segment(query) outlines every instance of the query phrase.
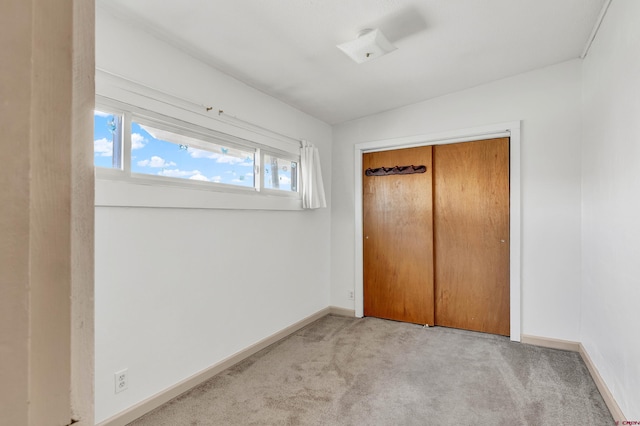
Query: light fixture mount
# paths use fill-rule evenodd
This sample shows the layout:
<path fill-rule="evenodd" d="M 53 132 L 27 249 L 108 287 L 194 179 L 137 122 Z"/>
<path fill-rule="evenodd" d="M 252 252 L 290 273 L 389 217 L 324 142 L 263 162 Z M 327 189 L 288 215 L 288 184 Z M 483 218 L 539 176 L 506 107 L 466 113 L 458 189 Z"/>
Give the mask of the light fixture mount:
<path fill-rule="evenodd" d="M 379 29 L 365 29 L 359 32 L 358 37 L 354 40 L 337 45 L 337 47 L 341 50 L 357 63 L 362 63 L 370 61 L 398 49 L 393 45 L 389 41 Z"/>

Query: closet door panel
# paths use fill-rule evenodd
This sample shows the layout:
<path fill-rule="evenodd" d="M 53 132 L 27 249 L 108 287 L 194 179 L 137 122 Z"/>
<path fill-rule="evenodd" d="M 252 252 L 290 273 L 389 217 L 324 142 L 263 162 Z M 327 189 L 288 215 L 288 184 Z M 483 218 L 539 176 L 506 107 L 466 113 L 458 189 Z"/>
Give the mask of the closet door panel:
<path fill-rule="evenodd" d="M 364 315 L 420 324 L 434 325 L 433 255 L 432 179 L 432 147 L 423 147 L 363 154 L 363 233 L 364 289 Z M 404 174 L 377 176 L 365 176 L 366 169 L 388 168 L 407 165 L 426 166 L 426 173 Z"/>
<path fill-rule="evenodd" d="M 510 310 L 509 285 L 509 138 L 436 146 L 433 153 L 434 205 L 435 297 L 435 324 L 439 325 L 503 335 L 510 335 L 509 314 Z"/>

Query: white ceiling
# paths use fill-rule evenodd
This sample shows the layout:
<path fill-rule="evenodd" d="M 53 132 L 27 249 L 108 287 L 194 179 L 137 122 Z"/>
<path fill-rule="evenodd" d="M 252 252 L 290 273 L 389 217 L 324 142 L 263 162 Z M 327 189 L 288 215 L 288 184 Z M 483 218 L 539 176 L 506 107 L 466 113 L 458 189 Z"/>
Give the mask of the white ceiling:
<path fill-rule="evenodd" d="M 333 124 L 391 109 L 578 57 L 583 51 L 605 0 L 178 0 L 107 0 L 98 3 L 136 21 L 141 27 L 218 69 L 325 122 Z M 337 44 L 356 38 L 359 31 L 366 28 L 379 28 L 398 49 L 383 57 L 358 65 L 336 48 Z"/>

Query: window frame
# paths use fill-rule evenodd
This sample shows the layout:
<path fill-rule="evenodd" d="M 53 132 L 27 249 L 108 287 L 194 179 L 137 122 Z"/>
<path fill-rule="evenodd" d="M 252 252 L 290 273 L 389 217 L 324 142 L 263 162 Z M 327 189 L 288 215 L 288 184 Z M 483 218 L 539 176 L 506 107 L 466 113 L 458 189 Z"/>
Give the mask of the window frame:
<path fill-rule="evenodd" d="M 196 139 L 198 143 L 193 147 L 207 151 L 207 144 L 210 143 L 220 146 L 222 141 L 227 146 L 236 149 L 244 150 L 253 152 L 254 156 L 254 161 L 253 172 L 255 177 L 257 164 L 256 160 L 260 154 L 260 149 L 256 147 L 252 147 L 247 144 L 240 145 L 231 135 L 223 140 L 222 138 L 214 137 L 207 133 L 206 129 L 202 129 L 195 125 L 184 124 L 190 127 L 180 127 L 174 123 L 169 123 L 165 120 L 138 113 L 132 113 L 130 121 L 128 123 L 130 129 L 133 122 L 143 125 L 155 127 L 161 130 Z M 125 152 L 130 153 L 127 157 L 129 160 L 129 176 L 133 179 L 140 181 L 154 181 L 160 184 L 165 181 L 173 185 L 200 186 L 204 189 L 218 190 L 223 191 L 230 189 L 246 192 L 257 192 L 255 184 L 251 187 L 214 182 L 205 182 L 194 180 L 133 172 L 131 166 L 131 130 L 127 133 L 128 141 L 128 147 L 124 147 Z"/>
<path fill-rule="evenodd" d="M 265 156 L 269 156 L 297 163 L 296 169 L 297 189 L 296 191 L 289 191 L 264 187 L 264 170 L 260 171 L 261 182 L 260 183 L 262 192 L 273 195 L 282 195 L 289 196 L 292 194 L 301 194 L 300 180 L 301 176 L 300 171 L 300 156 L 296 157 L 283 151 L 271 150 L 263 150 L 261 153 L 260 163 L 261 165 L 265 164 L 264 159 Z"/>
<path fill-rule="evenodd" d="M 124 146 L 124 142 L 125 132 L 124 125 L 125 121 L 124 112 L 116 108 L 110 107 L 112 106 L 98 105 L 96 104 L 94 111 L 94 127 L 95 125 L 95 112 L 98 111 L 102 113 L 113 115 L 117 115 L 121 117 L 122 121 L 120 128 L 120 135 L 119 140 L 120 144 L 120 159 L 121 159 L 119 167 L 109 167 L 95 166 L 95 150 L 94 153 L 94 167 L 103 170 L 114 170 L 117 172 L 123 170 L 123 155 L 122 151 Z M 111 159 L 112 165 L 116 155 L 116 151 L 115 142 L 112 137 L 112 144 L 113 142 L 112 150 Z M 94 130 L 94 144 L 95 142 L 95 128 Z"/>

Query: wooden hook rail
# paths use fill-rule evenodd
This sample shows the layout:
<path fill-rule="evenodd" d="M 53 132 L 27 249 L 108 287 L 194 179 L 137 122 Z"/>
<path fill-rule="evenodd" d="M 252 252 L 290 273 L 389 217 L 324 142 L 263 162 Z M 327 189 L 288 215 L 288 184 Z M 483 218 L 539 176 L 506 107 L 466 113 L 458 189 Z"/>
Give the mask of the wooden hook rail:
<path fill-rule="evenodd" d="M 415 166 L 411 165 L 406 166 L 383 167 L 377 168 L 369 168 L 365 170 L 365 176 L 379 176 L 400 175 L 404 175 L 420 173 L 425 173 L 427 169 L 424 165 Z"/>

